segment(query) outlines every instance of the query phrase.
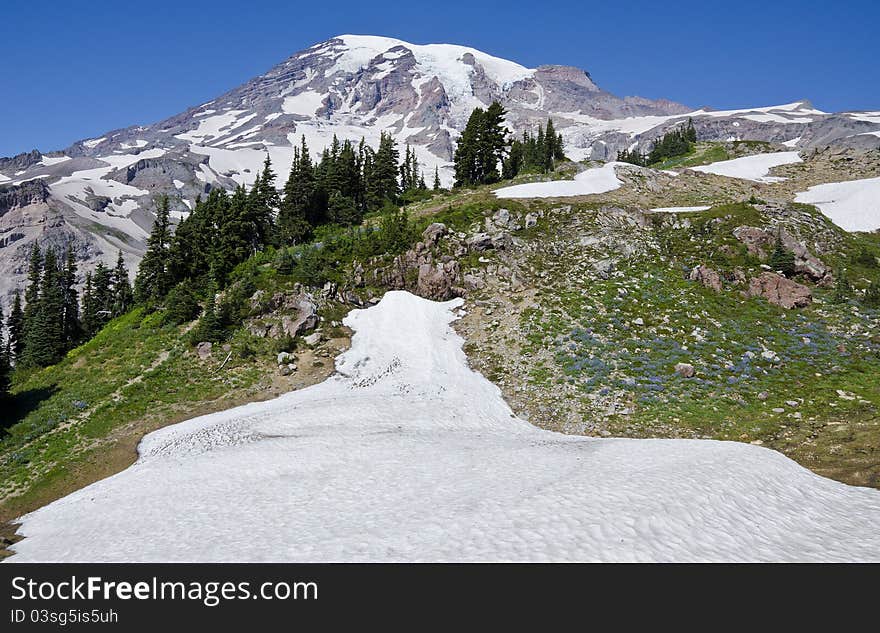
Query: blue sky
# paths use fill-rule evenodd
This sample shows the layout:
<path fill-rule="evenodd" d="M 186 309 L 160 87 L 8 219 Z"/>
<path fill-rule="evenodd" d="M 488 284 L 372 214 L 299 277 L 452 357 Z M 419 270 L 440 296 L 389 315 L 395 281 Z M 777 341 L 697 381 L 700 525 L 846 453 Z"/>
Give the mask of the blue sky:
<path fill-rule="evenodd" d="M 579 1 L 486 3 L 449 1 L 427 3 L 336 0 L 332 2 L 161 0 L 139 3 L 99 0 L 86 2 L 6 0 L 0 13 L 0 51 L 4 70 L 0 87 L 0 157 L 36 148 L 47 151 L 120 127 L 154 122 L 213 98 L 264 71 L 298 50 L 341 33 L 388 35 L 416 43 L 442 42 L 464 44 L 531 66 L 550 63 L 586 68 L 600 86 L 616 94 L 668 98 L 696 107 L 728 108 L 780 104 L 806 97 L 823 110 L 880 109 L 880 3 L 862 0 L 843 3 L 776 0 L 723 2 L 601 2 Z"/>

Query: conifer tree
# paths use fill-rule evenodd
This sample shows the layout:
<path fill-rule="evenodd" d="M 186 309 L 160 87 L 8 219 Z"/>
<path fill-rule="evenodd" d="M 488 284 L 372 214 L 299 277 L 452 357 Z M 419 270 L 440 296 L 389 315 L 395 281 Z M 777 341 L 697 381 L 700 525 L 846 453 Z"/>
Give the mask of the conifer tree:
<path fill-rule="evenodd" d="M 441 184 L 439 176 L 439 170 L 437 166 L 435 166 L 435 171 L 433 183 L 433 191 L 440 191 L 441 188 Z"/>
<path fill-rule="evenodd" d="M 58 361 L 65 351 L 63 320 L 62 272 L 59 268 L 54 250 L 50 247 L 46 250 L 42 266 L 43 272 L 39 290 L 39 296 L 30 317 L 26 317 L 26 330 L 22 364 L 26 366 L 48 366 Z"/>
<path fill-rule="evenodd" d="M 0 402 L 6 399 L 8 395 L 10 383 L 10 370 L 11 366 L 10 353 L 10 347 L 4 339 L 4 334 L 2 326 L 4 322 L 3 315 L 2 306 L 0 306 Z"/>
<path fill-rule="evenodd" d="M 8 357 L 10 364 L 13 360 L 17 362 L 21 357 L 24 345 L 24 316 L 22 310 L 20 291 L 16 290 L 14 295 L 12 308 L 6 323 L 8 332 L 7 347 L 9 348 Z"/>
<path fill-rule="evenodd" d="M 63 307 L 62 320 L 62 327 L 65 345 L 66 349 L 71 349 L 78 343 L 82 335 L 79 310 L 79 301 L 76 288 L 77 278 L 77 267 L 74 252 L 69 246 L 65 255 L 65 262 L 61 277 L 62 303 Z"/>
<path fill-rule="evenodd" d="M 773 251 L 770 257 L 768 264 L 773 270 L 781 272 L 784 276 L 789 277 L 795 274 L 795 258 L 793 253 L 785 248 L 780 231 L 777 235 Z"/>
<path fill-rule="evenodd" d="M 97 306 L 94 295 L 94 291 L 91 272 L 87 272 L 81 301 L 81 321 L 85 338 L 91 338 L 97 333 L 99 326 L 97 319 Z"/>
<path fill-rule="evenodd" d="M 122 250 L 119 250 L 116 265 L 111 274 L 111 283 L 113 295 L 113 299 L 111 309 L 114 318 L 127 312 L 131 307 L 133 303 L 133 293 L 129 278 L 129 274 L 124 262 Z"/>
<path fill-rule="evenodd" d="M 139 267 L 134 286 L 134 297 L 140 303 L 144 303 L 161 300 L 170 288 L 171 281 L 168 263 L 171 238 L 170 227 L 170 212 L 168 196 L 162 196 L 159 201 L 156 219 L 147 242 L 147 249 Z"/>
<path fill-rule="evenodd" d="M 843 266 L 839 266 L 836 272 L 836 277 L 834 289 L 831 299 L 833 303 L 843 303 L 847 301 L 852 294 L 852 288 L 848 279 L 846 270 Z"/>

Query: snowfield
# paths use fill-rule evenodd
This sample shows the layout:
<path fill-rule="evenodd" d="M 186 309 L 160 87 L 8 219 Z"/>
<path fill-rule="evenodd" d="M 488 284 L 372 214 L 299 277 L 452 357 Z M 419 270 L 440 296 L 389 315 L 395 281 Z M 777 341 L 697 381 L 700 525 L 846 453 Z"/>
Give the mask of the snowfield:
<path fill-rule="evenodd" d="M 687 207 L 660 207 L 649 209 L 653 212 L 662 213 L 682 213 L 697 212 L 707 210 L 711 208 L 711 206 L 691 206 Z"/>
<path fill-rule="evenodd" d="M 807 191 L 796 194 L 795 201 L 814 205 L 836 224 L 847 231 L 872 231 L 880 229 L 880 177 L 825 184 L 810 187 Z"/>
<path fill-rule="evenodd" d="M 602 166 L 589 169 L 577 174 L 573 180 L 560 180 L 522 184 L 505 187 L 494 190 L 495 195 L 499 198 L 547 198 L 576 196 L 603 193 L 619 188 L 622 184 L 615 174 L 615 167 L 623 163 L 610 162 Z"/>
<path fill-rule="evenodd" d="M 770 170 L 774 167 L 782 165 L 803 162 L 797 151 L 752 155 L 730 160 L 716 162 L 708 165 L 689 168 L 695 171 L 760 182 L 776 182 L 784 180 L 784 178 L 768 176 Z"/>
<path fill-rule="evenodd" d="M 437 304 L 403 292 L 389 292 L 376 307 L 352 311 L 344 321 L 356 331 L 351 349 L 337 359 L 337 375 L 311 388 L 167 427 L 143 438 L 137 464 L 24 517 L 12 562 L 39 561 L 735 561 L 880 560 L 880 491 L 847 486 L 815 475 L 776 452 L 750 445 L 712 441 L 598 439 L 545 432 L 514 416 L 495 385 L 468 368 L 460 337 L 449 327 L 461 299 Z"/>

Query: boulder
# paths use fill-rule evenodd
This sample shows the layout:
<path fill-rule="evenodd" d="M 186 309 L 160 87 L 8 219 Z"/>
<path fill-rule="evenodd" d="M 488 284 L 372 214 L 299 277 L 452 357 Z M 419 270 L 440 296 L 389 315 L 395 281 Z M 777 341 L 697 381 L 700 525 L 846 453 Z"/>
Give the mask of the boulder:
<path fill-rule="evenodd" d="M 525 223 L 525 228 L 529 228 L 533 227 L 537 224 L 538 218 L 537 214 L 531 213 L 526 214 L 524 221 Z"/>
<path fill-rule="evenodd" d="M 294 360 L 294 356 L 287 352 L 280 352 L 277 356 L 277 365 L 283 365 L 288 364 Z"/>
<path fill-rule="evenodd" d="M 426 247 L 430 248 L 436 245 L 441 237 L 447 234 L 448 230 L 444 224 L 440 223 L 431 223 L 424 231 L 422 235 L 422 240 Z"/>
<path fill-rule="evenodd" d="M 478 233 L 467 238 L 466 243 L 470 250 L 480 252 L 495 248 L 492 237 L 486 233 Z"/>
<path fill-rule="evenodd" d="M 416 294 L 422 297 L 439 301 L 450 299 L 460 294 L 455 285 L 459 275 L 460 267 L 457 261 L 453 260 L 434 265 L 428 264 L 422 264 L 419 268 L 416 289 Z"/>
<path fill-rule="evenodd" d="M 751 279 L 749 284 L 748 295 L 762 297 L 771 303 L 787 309 L 800 308 L 810 305 L 812 301 L 812 293 L 808 287 L 773 272 L 765 272 L 760 275 Z"/>
<path fill-rule="evenodd" d="M 679 374 L 682 378 L 692 378 L 695 374 L 695 369 L 693 365 L 688 363 L 679 363 L 675 365 L 675 372 Z"/>
<path fill-rule="evenodd" d="M 198 343 L 196 347 L 196 352 L 200 360 L 205 360 L 211 357 L 213 344 L 207 341 Z"/>
<path fill-rule="evenodd" d="M 322 336 L 320 332 L 316 332 L 304 337 L 304 341 L 307 345 L 312 346 L 317 345 L 321 340 Z"/>
<path fill-rule="evenodd" d="M 705 287 L 719 293 L 723 288 L 721 276 L 715 270 L 703 265 L 699 265 L 692 270 L 689 276 L 689 280 L 699 282 Z"/>

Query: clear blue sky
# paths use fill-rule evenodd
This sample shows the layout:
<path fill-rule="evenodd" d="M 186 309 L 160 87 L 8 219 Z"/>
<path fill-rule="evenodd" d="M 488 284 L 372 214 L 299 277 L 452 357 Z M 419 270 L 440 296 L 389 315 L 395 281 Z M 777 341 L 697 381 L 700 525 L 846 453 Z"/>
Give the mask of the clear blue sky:
<path fill-rule="evenodd" d="M 409 2 L 222 0 L 155 0 L 131 3 L 101 0 L 84 2 L 4 0 L 0 13 L 0 50 L 3 70 L 0 82 L 0 157 L 36 148 L 49 151 L 116 128 L 151 123 L 218 96 L 309 45 L 343 33 L 386 35 L 417 43 L 441 42 L 463 44 L 530 66 L 553 63 L 579 66 L 589 71 L 600 86 L 616 94 L 669 98 L 689 105 L 721 108 L 771 105 L 807 98 L 823 110 L 880 109 L 880 3 L 869 0 L 849 0 L 845 3 L 780 0 L 650 2 L 574 1 L 497 3 L 469 1 Z"/>

